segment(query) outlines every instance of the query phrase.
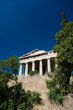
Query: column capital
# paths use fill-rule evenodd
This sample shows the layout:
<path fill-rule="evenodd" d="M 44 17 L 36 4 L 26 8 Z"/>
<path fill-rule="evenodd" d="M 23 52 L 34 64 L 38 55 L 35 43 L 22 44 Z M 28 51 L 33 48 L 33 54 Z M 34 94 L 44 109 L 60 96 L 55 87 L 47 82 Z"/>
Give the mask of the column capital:
<path fill-rule="evenodd" d="M 41 62 L 43 59 L 38 60 Z"/>
<path fill-rule="evenodd" d="M 52 58 L 47 58 L 47 60 L 50 60 Z"/>
<path fill-rule="evenodd" d="M 28 62 L 24 63 L 26 64 L 30 63 Z"/>

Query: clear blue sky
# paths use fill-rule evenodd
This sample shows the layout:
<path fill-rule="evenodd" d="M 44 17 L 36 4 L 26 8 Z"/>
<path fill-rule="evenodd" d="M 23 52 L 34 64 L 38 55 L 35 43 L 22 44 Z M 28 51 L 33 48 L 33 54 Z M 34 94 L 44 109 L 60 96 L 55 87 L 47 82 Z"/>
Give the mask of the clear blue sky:
<path fill-rule="evenodd" d="M 10 56 L 17 55 L 17 56 L 21 56 L 21 55 L 37 48 L 38 49 L 51 50 L 55 44 L 56 42 L 54 37 L 56 32 L 60 29 L 61 25 L 61 17 L 60 15 L 62 11 L 64 11 L 68 17 L 68 18 L 71 22 L 73 19 L 73 0 L 0 0 L 0 59 L 4 59 Z"/>

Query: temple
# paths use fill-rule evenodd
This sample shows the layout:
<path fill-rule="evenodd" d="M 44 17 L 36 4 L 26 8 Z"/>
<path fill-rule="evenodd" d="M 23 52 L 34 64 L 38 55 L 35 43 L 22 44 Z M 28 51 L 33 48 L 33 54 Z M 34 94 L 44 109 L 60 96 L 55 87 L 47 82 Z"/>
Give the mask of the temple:
<path fill-rule="evenodd" d="M 56 62 L 57 54 L 55 51 L 48 51 L 35 49 L 35 50 L 32 51 L 26 54 L 21 56 L 20 58 L 19 56 L 19 65 L 20 63 L 19 70 L 19 76 L 25 75 L 24 76 L 26 77 L 30 75 L 28 74 L 32 71 L 37 71 L 39 75 L 44 75 L 53 71 L 56 65 L 55 60 Z"/>

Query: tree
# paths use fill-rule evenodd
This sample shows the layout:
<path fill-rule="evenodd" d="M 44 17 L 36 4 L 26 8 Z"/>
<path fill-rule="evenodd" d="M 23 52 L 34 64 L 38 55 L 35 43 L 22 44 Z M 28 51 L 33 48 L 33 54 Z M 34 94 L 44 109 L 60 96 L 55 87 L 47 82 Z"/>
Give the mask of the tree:
<path fill-rule="evenodd" d="M 16 75 L 17 73 L 18 75 L 18 68 L 19 62 L 18 57 L 14 56 L 10 57 L 8 59 L 0 61 L 0 71 L 3 72 L 7 72 L 11 74 L 11 73 Z"/>
<path fill-rule="evenodd" d="M 57 102 L 61 104 L 63 103 L 64 96 L 67 94 L 68 94 L 69 85 L 71 73 L 73 70 L 73 22 L 69 22 L 65 24 L 63 28 L 62 26 L 62 28 L 56 35 L 57 44 L 55 48 L 55 52 L 56 50 L 58 54 L 57 58 L 57 62 L 58 66 L 54 72 L 55 73 L 51 76 L 51 80 L 47 81 L 47 85 L 49 89 L 49 98 L 53 101 Z"/>
<path fill-rule="evenodd" d="M 18 72 L 18 68 L 19 62 L 17 57 L 15 56 L 11 57 L 8 58 L 8 59 L 0 61 L 0 110 L 32 110 L 33 106 L 33 104 L 39 104 L 41 103 L 41 99 L 40 94 L 36 92 L 32 92 L 28 91 L 27 92 L 22 88 L 22 84 L 17 82 L 17 76 L 16 76 L 12 75 L 14 74 L 16 75 Z M 8 83 L 8 82 L 12 80 L 15 80 L 15 85 L 10 87 Z"/>
<path fill-rule="evenodd" d="M 64 81 L 66 82 L 66 86 L 65 84 L 66 88 L 69 84 L 71 73 L 73 69 L 73 22 L 68 22 L 70 23 L 67 23 L 63 29 L 56 34 L 56 38 L 58 43 L 56 46 L 56 50 L 58 54 L 58 68 L 61 68 L 61 72 L 65 74 L 65 80 Z"/>
<path fill-rule="evenodd" d="M 18 57 L 14 56 L 12 57 L 11 57 L 8 59 L 9 63 L 9 65 L 14 75 L 15 73 L 15 76 L 18 72 L 18 70 L 19 62 Z"/>
<path fill-rule="evenodd" d="M 63 28 L 67 22 L 68 23 L 67 17 L 66 16 L 64 12 L 63 11 L 61 15 L 62 17 L 61 24 Z"/>

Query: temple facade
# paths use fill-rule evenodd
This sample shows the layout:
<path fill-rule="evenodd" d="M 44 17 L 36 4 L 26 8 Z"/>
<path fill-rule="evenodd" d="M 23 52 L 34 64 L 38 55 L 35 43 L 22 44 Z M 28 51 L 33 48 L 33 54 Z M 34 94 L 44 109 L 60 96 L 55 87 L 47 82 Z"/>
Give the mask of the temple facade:
<path fill-rule="evenodd" d="M 19 76 L 20 76 L 24 75 L 25 77 L 29 76 L 30 72 L 32 71 L 36 71 L 40 74 L 38 75 L 44 75 L 53 71 L 56 66 L 56 63 L 55 62 L 57 57 L 57 53 L 53 51 L 48 51 L 35 49 L 35 50 L 32 51 L 26 54 L 21 56 L 20 58 L 19 56 L 19 65 L 20 63 L 19 70 Z"/>

